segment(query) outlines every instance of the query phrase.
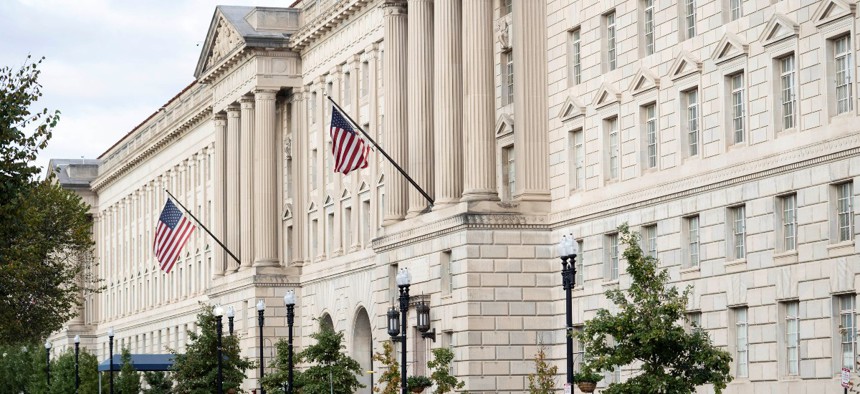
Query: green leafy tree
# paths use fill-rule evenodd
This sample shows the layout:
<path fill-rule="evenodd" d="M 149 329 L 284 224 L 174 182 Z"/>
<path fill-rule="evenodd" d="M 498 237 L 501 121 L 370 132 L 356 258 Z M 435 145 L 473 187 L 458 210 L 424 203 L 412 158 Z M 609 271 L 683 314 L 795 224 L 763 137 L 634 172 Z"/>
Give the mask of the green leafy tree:
<path fill-rule="evenodd" d="M 40 349 L 32 344 L 23 345 L 21 344 L 8 345 L 0 346 L 0 381 L 4 386 L 4 390 L 11 393 L 16 393 L 27 392 L 27 388 L 32 375 L 37 372 L 32 370 L 34 366 L 30 352 L 31 349 Z"/>
<path fill-rule="evenodd" d="M 98 282 L 94 275 L 89 275 L 92 259 L 91 220 L 88 214 L 88 207 L 77 194 L 63 189 L 53 180 L 41 181 L 35 179 L 41 170 L 34 162 L 39 151 L 46 147 L 52 130 L 59 118 L 59 112 L 34 111 L 30 108 L 42 94 L 38 80 L 41 61 L 28 62 L 19 69 L 0 68 L 0 216 L 5 224 L 0 227 L 0 294 L 4 295 L 0 300 L 0 343 L 38 342 L 74 316 L 85 292 L 99 291 Z"/>
<path fill-rule="evenodd" d="M 123 348 L 121 354 L 121 360 L 122 364 L 116 384 L 119 394 L 139 394 L 141 389 L 141 378 L 140 373 L 135 370 L 132 364 L 131 354 L 128 348 Z"/>
<path fill-rule="evenodd" d="M 453 362 L 454 354 L 449 348 L 436 348 L 432 349 L 433 359 L 428 362 L 428 367 L 433 371 L 430 376 L 430 380 L 435 384 L 436 388 L 433 394 L 444 394 L 456 389 L 460 389 L 464 386 L 464 382 L 460 381 L 455 377 L 450 374 L 451 364 Z"/>
<path fill-rule="evenodd" d="M 74 348 L 68 350 L 52 360 L 51 367 L 51 383 L 50 394 L 59 394 L 74 393 L 75 381 L 75 361 Z M 79 394 L 94 394 L 98 393 L 98 385 L 97 358 L 82 348 L 79 355 L 79 373 L 80 381 Z"/>
<path fill-rule="evenodd" d="M 315 339 L 316 343 L 306 348 L 297 355 L 298 361 L 312 365 L 296 376 L 296 384 L 303 394 L 326 394 L 331 392 L 340 393 L 352 393 L 365 386 L 359 382 L 357 376 L 363 373 L 360 364 L 345 353 L 345 346 L 343 342 L 343 332 L 335 332 L 332 328 L 320 323 L 318 332 L 311 334 L 311 338 Z"/>
<path fill-rule="evenodd" d="M 217 380 L 217 343 L 216 318 L 213 313 L 213 307 L 202 304 L 202 310 L 197 316 L 197 325 L 200 330 L 200 335 L 193 331 L 188 331 L 189 343 L 184 354 L 179 354 L 174 350 L 170 350 L 174 355 L 174 363 L 172 367 L 173 378 L 176 383 L 172 392 L 178 394 L 210 394 L 215 391 Z M 223 356 L 222 360 L 223 386 L 225 392 L 232 388 L 241 393 L 240 386 L 246 377 L 246 371 L 256 365 L 248 359 L 241 356 L 238 336 L 223 335 L 222 340 Z"/>
<path fill-rule="evenodd" d="M 546 360 L 545 346 L 541 345 L 538 350 L 534 358 L 535 368 L 535 373 L 528 375 L 529 389 L 529 394 L 549 394 L 555 392 L 555 380 L 554 376 L 559 372 L 557 366 L 550 366 Z"/>
<path fill-rule="evenodd" d="M 383 368 L 376 386 L 372 388 L 374 392 L 382 394 L 398 394 L 400 391 L 400 384 L 401 378 L 399 368 L 399 364 L 394 353 L 394 343 L 391 341 L 384 341 L 382 344 L 383 348 L 381 353 L 374 353 L 373 360 L 381 363 Z"/>
<path fill-rule="evenodd" d="M 606 297 L 615 304 L 618 312 L 614 314 L 605 309 L 599 310 L 594 318 L 586 322 L 583 332 L 576 334 L 585 347 L 589 365 L 598 371 L 610 371 L 618 367 L 637 363 L 642 372 L 625 381 L 610 384 L 602 393 L 611 394 L 644 394 L 659 393 L 684 394 L 693 393 L 698 385 L 712 384 L 716 393 L 720 393 L 732 379 L 730 369 L 731 356 L 725 351 L 715 347 L 707 333 L 700 329 L 695 329 L 689 332 L 680 324 L 687 318 L 685 311 L 690 292 L 689 287 L 680 293 L 675 286 L 669 286 L 669 275 L 667 271 L 658 269 L 656 258 L 644 255 L 638 243 L 638 234 L 631 233 L 625 224 L 619 227 L 622 243 L 627 246 L 622 256 L 628 262 L 627 272 L 633 280 L 628 290 L 613 289 L 606 292 Z M 610 343 L 612 337 L 615 344 Z"/>
<path fill-rule="evenodd" d="M 275 394 L 284 393 L 286 385 L 288 381 L 289 363 L 288 359 L 289 351 L 288 341 L 285 339 L 280 339 L 276 344 L 276 353 L 275 357 L 268 366 L 274 371 L 266 374 L 263 379 L 263 385 L 267 393 Z M 294 349 L 294 368 L 297 361 L 297 356 Z M 294 369 L 294 385 L 296 374 L 299 372 Z"/>
<path fill-rule="evenodd" d="M 161 371 L 152 372 L 144 372 L 144 379 L 148 387 L 149 388 L 143 390 L 143 394 L 170 394 L 172 391 L 173 383 L 169 378 L 166 373 Z"/>

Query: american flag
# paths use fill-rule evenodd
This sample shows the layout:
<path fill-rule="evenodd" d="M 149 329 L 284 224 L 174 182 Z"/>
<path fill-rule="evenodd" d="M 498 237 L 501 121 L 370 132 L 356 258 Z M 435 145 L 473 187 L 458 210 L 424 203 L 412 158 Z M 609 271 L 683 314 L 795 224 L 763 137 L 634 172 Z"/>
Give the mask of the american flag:
<path fill-rule="evenodd" d="M 357 134 L 350 124 L 338 110 L 333 105 L 330 131 L 330 135 L 332 139 L 332 153 L 335 159 L 335 165 L 334 172 L 340 172 L 345 175 L 356 169 L 368 167 L 368 162 L 367 157 L 370 149 L 369 145 Z"/>
<path fill-rule="evenodd" d="M 196 227 L 176 206 L 171 199 L 168 199 L 160 216 L 155 233 L 154 244 L 154 250 L 155 256 L 160 264 L 160 268 L 166 273 L 170 272 L 179 256 L 181 250 L 185 245 Z"/>

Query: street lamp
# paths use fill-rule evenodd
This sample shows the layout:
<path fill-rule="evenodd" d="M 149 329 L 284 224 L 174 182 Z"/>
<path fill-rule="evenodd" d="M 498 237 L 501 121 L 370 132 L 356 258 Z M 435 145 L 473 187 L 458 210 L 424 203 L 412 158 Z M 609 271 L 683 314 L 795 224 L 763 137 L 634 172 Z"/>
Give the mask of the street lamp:
<path fill-rule="evenodd" d="M 113 355 L 114 335 L 114 331 L 113 327 L 108 328 L 109 346 L 109 372 L 110 370 L 109 377 L 109 386 L 110 394 L 114 394 L 114 378 L 113 373 L 114 369 L 113 362 Z"/>
<path fill-rule="evenodd" d="M 79 356 L 80 338 L 79 334 L 74 337 L 75 351 L 75 392 L 77 393 L 79 389 L 80 382 L 79 373 Z"/>
<path fill-rule="evenodd" d="M 401 268 L 396 277 L 396 283 L 399 288 L 400 294 L 400 307 L 401 317 L 400 321 L 401 333 L 400 339 L 401 343 L 401 394 L 407 394 L 407 331 L 407 316 L 409 304 L 409 289 L 411 282 L 411 276 L 409 272 L 406 268 Z"/>
<path fill-rule="evenodd" d="M 52 346 L 51 342 L 46 340 L 45 344 L 44 345 L 46 352 L 46 371 L 47 385 L 50 390 L 50 351 Z"/>
<path fill-rule="evenodd" d="M 293 373 L 293 332 L 294 318 L 295 294 L 293 290 L 288 290 L 284 297 L 284 301 L 287 311 L 288 335 L 288 384 L 286 392 L 288 394 L 293 394 L 293 383 L 294 378 Z"/>
<path fill-rule="evenodd" d="M 572 357 L 573 351 L 573 338 L 571 337 L 572 325 L 572 289 L 575 285 L 575 261 L 576 257 L 579 252 L 577 243 L 572 236 L 563 235 L 561 240 L 557 246 L 558 253 L 561 260 L 562 268 L 561 272 L 562 278 L 562 284 L 565 291 L 566 303 L 566 339 L 567 383 L 573 384 L 573 361 Z"/>
<path fill-rule="evenodd" d="M 429 331 L 430 327 L 430 308 L 423 300 L 416 306 L 417 316 L 417 327 L 423 339 L 431 338 L 434 343 L 436 338 L 436 332 L 435 328 L 431 331 Z"/>
<path fill-rule="evenodd" d="M 222 332 L 223 328 L 222 317 L 224 313 L 224 310 L 219 303 L 214 309 L 213 313 L 216 318 L 217 342 L 217 394 L 223 394 L 223 376 L 222 367 L 223 360 L 222 351 Z"/>
<path fill-rule="evenodd" d="M 263 336 L 264 318 L 265 304 L 264 300 L 260 299 L 256 305 L 258 312 L 259 333 L 260 339 L 259 338 L 260 349 L 259 353 L 260 365 L 259 384 L 260 382 L 260 393 L 265 394 L 265 389 L 263 388 L 262 381 L 264 374 L 264 347 Z"/>
<path fill-rule="evenodd" d="M 232 337 L 234 330 L 234 323 L 235 311 L 232 305 L 231 305 L 227 307 L 226 311 L 226 315 L 228 319 L 228 325 L 229 333 Z"/>

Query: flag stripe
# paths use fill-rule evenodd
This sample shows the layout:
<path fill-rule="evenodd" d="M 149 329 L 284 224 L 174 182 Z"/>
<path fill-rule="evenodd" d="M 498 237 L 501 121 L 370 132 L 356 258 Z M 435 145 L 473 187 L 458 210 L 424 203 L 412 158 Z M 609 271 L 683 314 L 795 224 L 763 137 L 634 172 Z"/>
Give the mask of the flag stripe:
<path fill-rule="evenodd" d="M 188 241 L 196 226 L 168 199 L 162 212 L 157 225 L 153 243 L 153 251 L 161 269 L 167 273 L 169 273 L 180 256 L 181 251 Z"/>
<path fill-rule="evenodd" d="M 369 145 L 355 131 L 351 125 L 335 107 L 333 107 L 330 131 L 330 136 L 332 140 L 332 151 L 335 161 L 333 171 L 342 173 L 345 175 L 354 170 L 368 167 L 367 157 L 369 152 Z"/>

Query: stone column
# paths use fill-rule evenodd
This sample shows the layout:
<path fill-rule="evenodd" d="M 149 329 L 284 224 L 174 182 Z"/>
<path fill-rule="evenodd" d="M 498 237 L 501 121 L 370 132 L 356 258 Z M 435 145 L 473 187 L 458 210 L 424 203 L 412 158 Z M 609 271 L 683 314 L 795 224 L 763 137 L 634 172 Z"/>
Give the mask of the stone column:
<path fill-rule="evenodd" d="M 526 6 L 521 2 L 514 0 L 513 9 L 512 35 L 516 40 L 513 45 L 514 73 L 515 155 L 516 184 L 514 194 L 515 199 L 523 201 L 550 201 L 548 151 L 547 89 L 547 40 L 546 31 L 547 19 L 546 2 L 537 1 Z"/>
<path fill-rule="evenodd" d="M 432 0 L 409 0 L 408 27 L 408 57 L 409 67 L 408 90 L 408 160 L 408 172 L 418 185 L 424 189 L 427 194 L 433 197 L 433 85 L 433 30 L 433 9 L 434 5 Z M 408 185 L 409 217 L 414 216 L 429 206 L 429 202 L 415 187 Z"/>
<path fill-rule="evenodd" d="M 254 98 L 249 96 L 243 96 L 240 101 L 241 107 L 240 164 L 240 247 L 241 270 L 251 266 L 254 260 L 253 241 L 254 237 L 253 202 L 254 183 L 253 178 L 253 166 L 255 155 L 254 149 L 255 131 L 255 115 Z"/>
<path fill-rule="evenodd" d="M 241 244 L 240 205 L 241 175 L 240 157 L 241 135 L 241 109 L 239 105 L 234 104 L 227 107 L 227 149 L 226 172 L 226 197 L 227 225 L 226 232 L 227 236 L 224 241 L 227 246 L 236 257 L 240 257 Z M 234 272 L 239 268 L 239 262 L 227 255 L 227 272 Z"/>
<path fill-rule="evenodd" d="M 385 148 L 392 159 L 402 166 L 407 165 L 407 139 L 405 134 L 407 130 L 407 71 L 408 67 L 407 58 L 407 17 L 405 3 L 391 1 L 383 4 L 384 14 L 384 32 L 386 51 L 384 58 L 385 67 L 384 78 L 386 112 L 384 131 Z M 401 220 L 405 217 L 407 206 L 406 188 L 408 184 L 405 178 L 389 163 L 385 163 L 385 204 L 384 225 L 391 224 Z"/>
<path fill-rule="evenodd" d="M 307 111 L 306 106 L 308 92 L 303 88 L 294 88 L 292 98 L 293 121 L 294 127 L 292 131 L 293 139 L 293 177 L 293 183 L 291 187 L 293 191 L 293 245 L 288 246 L 293 248 L 293 265 L 302 265 L 305 257 L 306 234 L 310 232 L 307 213 L 307 186 L 309 182 L 307 166 L 308 142 Z"/>
<path fill-rule="evenodd" d="M 332 247 L 325 257 L 330 258 L 343 255 L 345 250 L 342 244 L 343 234 L 342 229 L 343 221 L 341 195 L 343 188 L 343 174 L 334 172 L 334 166 L 335 160 L 329 144 L 334 144 L 329 134 L 331 115 L 331 108 L 333 107 L 326 97 L 325 102 L 329 104 L 329 110 L 323 121 L 325 126 L 325 139 L 327 143 L 324 154 L 327 165 L 325 167 L 326 178 L 330 178 L 332 186 L 332 191 L 331 196 L 333 200 L 332 209 L 334 213 L 333 227 L 331 230 L 332 241 L 331 242 Z M 347 99 L 342 94 L 343 67 L 337 66 L 330 71 L 328 82 L 332 83 L 332 90 L 328 92 L 331 97 L 342 105 L 346 105 Z M 325 204 L 323 204 L 324 222 L 325 226 L 328 226 L 327 214 Z M 326 236 L 328 236 L 328 229 L 326 229 Z"/>
<path fill-rule="evenodd" d="M 225 208 L 227 207 L 225 180 L 227 176 L 227 117 L 222 111 L 214 115 L 215 129 L 215 182 L 212 188 L 215 192 L 215 196 L 212 198 L 215 205 L 215 236 L 221 239 L 225 239 L 227 224 L 227 220 Z M 214 265 L 212 272 L 218 276 L 224 275 L 224 256 L 228 256 L 221 247 L 216 247 Z"/>
<path fill-rule="evenodd" d="M 280 216 L 278 206 L 277 179 L 278 152 L 279 146 L 275 127 L 276 115 L 275 100 L 276 90 L 255 90 L 255 97 L 254 186 L 254 213 L 253 217 L 255 230 L 254 245 L 254 266 L 274 266 L 279 264 L 277 251 Z"/>
<path fill-rule="evenodd" d="M 461 43 L 462 23 L 461 14 L 462 0 L 435 0 L 434 7 L 434 127 L 434 191 L 437 206 L 449 204 L 459 201 L 463 188 L 462 127 L 462 48 Z"/>
<path fill-rule="evenodd" d="M 463 52 L 464 108 L 463 112 L 464 190 L 463 200 L 469 201 L 480 200 L 499 200 L 496 185 L 496 168 L 494 131 L 495 119 L 495 100 L 493 38 L 493 0 L 470 0 L 463 2 L 463 29 Z"/>

